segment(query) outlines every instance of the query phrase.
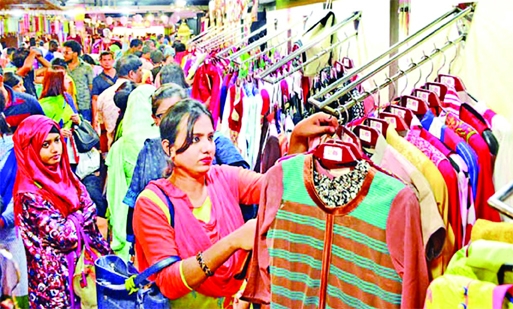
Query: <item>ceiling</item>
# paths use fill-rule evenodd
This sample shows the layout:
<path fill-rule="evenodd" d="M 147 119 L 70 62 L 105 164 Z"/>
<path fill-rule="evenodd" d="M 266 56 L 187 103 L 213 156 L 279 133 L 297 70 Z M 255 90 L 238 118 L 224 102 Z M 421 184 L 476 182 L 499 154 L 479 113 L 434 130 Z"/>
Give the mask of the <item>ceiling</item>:
<path fill-rule="evenodd" d="M 61 5 L 68 6 L 79 4 L 84 4 L 88 6 L 117 6 L 117 7 L 121 6 L 125 7 L 130 6 L 153 6 L 172 5 L 176 2 L 173 0 L 56 0 L 61 2 Z M 200 6 L 207 6 L 209 1 L 210 0 L 187 0 L 187 5 Z"/>
<path fill-rule="evenodd" d="M 22 0 L 24 1 L 16 0 L 0 0 L 0 10 L 27 10 L 25 9 L 32 10 L 60 10 L 59 4 L 52 1 L 46 0 Z"/>

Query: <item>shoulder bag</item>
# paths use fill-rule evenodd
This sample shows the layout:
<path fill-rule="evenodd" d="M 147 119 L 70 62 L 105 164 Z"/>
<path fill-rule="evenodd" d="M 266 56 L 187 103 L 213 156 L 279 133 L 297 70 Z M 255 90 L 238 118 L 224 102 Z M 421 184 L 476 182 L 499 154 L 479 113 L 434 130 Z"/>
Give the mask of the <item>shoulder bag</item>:
<path fill-rule="evenodd" d="M 88 152 L 95 146 L 99 143 L 100 139 L 97 133 L 93 128 L 89 122 L 85 120 L 81 117 L 81 121 L 79 125 L 74 125 L 72 132 L 75 144 L 79 153 L 84 153 Z"/>

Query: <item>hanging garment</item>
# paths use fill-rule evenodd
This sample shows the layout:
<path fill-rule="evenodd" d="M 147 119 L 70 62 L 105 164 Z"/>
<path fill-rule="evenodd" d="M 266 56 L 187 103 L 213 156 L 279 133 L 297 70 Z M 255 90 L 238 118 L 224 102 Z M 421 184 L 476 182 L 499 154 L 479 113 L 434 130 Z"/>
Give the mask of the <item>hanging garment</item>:
<path fill-rule="evenodd" d="M 379 134 L 371 161 L 381 168 L 390 172 L 406 183 L 411 185 L 416 192 L 419 200 L 421 212 L 421 218 L 423 242 L 427 261 L 430 262 L 441 255 L 446 236 L 446 228 L 435 199 L 427 180 L 418 169 L 401 154 L 387 143 L 383 136 Z"/>
<path fill-rule="evenodd" d="M 282 308 L 316 308 L 323 304 L 330 308 L 359 307 L 370 306 L 380 308 L 422 308 L 428 280 L 427 269 L 422 241 L 419 204 L 413 191 L 400 181 L 377 171 L 364 161 L 360 161 L 355 169 L 333 181 L 322 180 L 316 184 L 314 166 L 318 168 L 312 155 L 297 155 L 281 162 L 266 173 L 263 185 L 254 250 L 248 283 L 242 298 L 254 302 L 270 304 Z M 338 202 L 326 198 L 329 194 L 325 185 L 336 185 L 338 201 L 347 203 L 334 208 L 326 204 Z M 351 179 L 360 185 L 352 184 Z"/>
<path fill-rule="evenodd" d="M 458 188 L 458 180 L 457 175 L 453 167 L 446 157 L 437 149 L 427 141 L 420 137 L 420 130 L 414 129 L 409 131 L 405 138 L 405 139 L 411 143 L 424 153 L 437 167 L 444 179 L 448 189 L 448 208 L 442 214 L 445 224 L 450 225 L 451 229 L 455 236 L 455 244 L 462 244 L 462 237 L 460 207 Z"/>

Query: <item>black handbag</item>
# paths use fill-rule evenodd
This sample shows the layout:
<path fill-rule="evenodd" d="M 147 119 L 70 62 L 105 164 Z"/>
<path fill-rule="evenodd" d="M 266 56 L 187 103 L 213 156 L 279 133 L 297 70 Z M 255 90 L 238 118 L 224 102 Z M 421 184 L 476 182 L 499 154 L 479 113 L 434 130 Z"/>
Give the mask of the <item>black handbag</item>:
<path fill-rule="evenodd" d="M 89 122 L 85 120 L 81 117 L 80 125 L 74 125 L 72 133 L 77 150 L 80 153 L 85 153 L 90 151 L 93 147 L 99 143 L 100 139 L 97 133 L 93 128 Z"/>

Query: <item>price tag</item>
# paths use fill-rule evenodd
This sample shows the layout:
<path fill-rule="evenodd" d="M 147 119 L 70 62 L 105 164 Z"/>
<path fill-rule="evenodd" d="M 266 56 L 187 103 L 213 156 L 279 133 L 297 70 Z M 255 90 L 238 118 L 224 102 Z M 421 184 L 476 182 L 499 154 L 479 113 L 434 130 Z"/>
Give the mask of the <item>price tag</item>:
<path fill-rule="evenodd" d="M 343 154 L 341 149 L 337 147 L 329 146 L 325 146 L 323 153 L 324 158 L 329 160 L 336 161 L 342 161 Z"/>
<path fill-rule="evenodd" d="M 370 143 L 371 141 L 371 135 L 370 131 L 364 129 L 360 129 L 359 136 L 361 140 Z"/>
<path fill-rule="evenodd" d="M 446 76 L 442 76 L 440 80 L 442 84 L 446 85 L 446 86 L 454 88 L 455 86 L 455 82 L 454 78 Z"/>
<path fill-rule="evenodd" d="M 439 98 L 440 96 L 440 88 L 439 86 L 429 85 L 429 90 L 430 90 L 436 93 Z"/>
<path fill-rule="evenodd" d="M 352 143 L 353 141 L 349 135 L 348 134 L 344 134 L 342 137 L 342 141 L 348 143 Z"/>
<path fill-rule="evenodd" d="M 388 123 L 390 123 L 388 124 L 394 127 L 392 128 L 396 128 L 397 126 L 396 119 L 393 117 L 384 117 L 384 120 Z"/>
<path fill-rule="evenodd" d="M 429 101 L 429 93 L 427 92 L 422 91 L 418 91 L 417 93 L 417 97 L 418 97 L 424 100 L 425 101 Z"/>
<path fill-rule="evenodd" d="M 414 99 L 408 98 L 406 103 L 406 107 L 414 111 L 418 111 L 418 101 Z"/>
<path fill-rule="evenodd" d="M 346 67 L 350 67 L 351 63 L 350 65 L 350 59 L 346 58 L 344 58 L 344 66 Z"/>
<path fill-rule="evenodd" d="M 402 118 L 405 118 L 405 113 L 407 113 L 403 110 L 396 108 L 392 107 L 391 110 L 392 113 Z"/>
<path fill-rule="evenodd" d="M 376 121 L 370 120 L 370 127 L 375 129 L 377 130 L 381 133 L 383 132 L 383 128 L 381 123 Z"/>

